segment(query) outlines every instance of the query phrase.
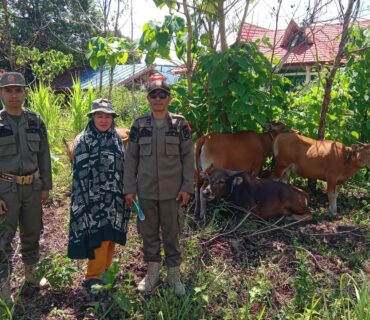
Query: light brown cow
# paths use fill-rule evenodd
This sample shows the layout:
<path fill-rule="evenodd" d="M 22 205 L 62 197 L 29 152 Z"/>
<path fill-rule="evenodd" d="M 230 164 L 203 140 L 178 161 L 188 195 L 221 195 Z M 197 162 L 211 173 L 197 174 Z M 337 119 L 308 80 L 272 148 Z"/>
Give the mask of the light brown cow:
<path fill-rule="evenodd" d="M 277 135 L 285 130 L 285 125 L 279 121 L 275 123 L 265 124 L 265 133 L 257 133 L 253 131 L 243 131 L 229 134 L 219 133 L 212 133 L 202 136 L 196 141 L 195 150 L 195 189 L 196 205 L 195 212 L 200 214 L 201 218 L 205 217 L 206 209 L 206 201 L 201 192 L 204 190 L 203 181 L 200 174 L 201 171 L 205 171 L 213 165 L 218 168 L 223 168 L 236 171 L 245 171 L 255 178 L 260 171 L 264 161 L 272 152 L 273 141 Z"/>
<path fill-rule="evenodd" d="M 287 182 L 291 171 L 295 170 L 299 176 L 306 178 L 323 180 L 327 182 L 327 189 L 329 204 L 329 214 L 336 215 L 337 211 L 337 207 L 338 185 L 343 183 L 358 171 L 366 166 L 370 168 L 370 143 L 366 144 L 354 145 L 351 147 L 346 146 L 339 142 L 327 140 L 315 140 L 296 133 L 283 133 L 275 139 L 274 146 L 275 168 L 272 176 L 276 180 L 280 180 Z"/>
<path fill-rule="evenodd" d="M 64 145 L 65 143 L 67 155 L 71 163 L 72 163 L 73 157 L 74 147 L 79 137 L 81 136 L 82 132 L 81 132 L 71 141 L 67 141 L 64 137 L 63 139 Z M 127 148 L 129 134 L 130 130 L 126 128 L 122 127 L 116 127 L 115 129 L 120 137 L 124 145 L 125 149 Z"/>

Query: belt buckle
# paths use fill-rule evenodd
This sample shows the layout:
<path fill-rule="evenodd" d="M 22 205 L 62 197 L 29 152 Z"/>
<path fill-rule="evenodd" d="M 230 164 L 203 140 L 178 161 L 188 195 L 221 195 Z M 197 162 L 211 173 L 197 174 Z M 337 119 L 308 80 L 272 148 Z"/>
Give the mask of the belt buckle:
<path fill-rule="evenodd" d="M 27 176 L 21 176 L 21 184 L 31 184 L 33 179 L 33 176 L 31 175 Z"/>

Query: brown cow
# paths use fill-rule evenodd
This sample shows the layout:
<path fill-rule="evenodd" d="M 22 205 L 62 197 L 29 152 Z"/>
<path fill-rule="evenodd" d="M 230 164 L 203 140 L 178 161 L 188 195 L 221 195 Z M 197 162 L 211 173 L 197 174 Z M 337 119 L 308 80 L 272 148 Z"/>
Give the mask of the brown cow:
<path fill-rule="evenodd" d="M 291 170 L 295 170 L 299 176 L 311 179 L 319 179 L 327 182 L 327 190 L 329 202 L 329 214 L 336 215 L 337 211 L 337 203 L 338 189 L 337 185 L 344 183 L 347 179 L 351 177 L 358 171 L 366 166 L 370 168 L 370 143 L 358 145 L 346 146 L 339 142 L 327 140 L 320 141 L 309 138 L 296 133 L 283 133 L 277 137 L 274 143 L 275 168 L 273 174 L 273 179 L 287 181 Z"/>
<path fill-rule="evenodd" d="M 238 172 L 216 168 L 208 175 L 208 185 L 203 191 L 203 196 L 208 199 L 217 198 L 223 198 L 228 202 L 251 211 L 255 217 L 266 219 L 288 216 L 295 220 L 310 220 L 312 217 L 310 210 L 307 206 L 308 202 L 308 195 L 302 190 L 292 186 L 283 183 L 265 179 L 254 178 L 245 172 Z"/>
<path fill-rule="evenodd" d="M 201 218 L 205 217 L 206 209 L 206 201 L 202 195 L 202 191 L 205 186 L 202 186 L 203 181 L 200 175 L 201 170 L 205 172 L 211 165 L 220 168 L 224 168 L 237 171 L 245 171 L 255 177 L 257 176 L 260 171 L 264 161 L 272 152 L 273 141 L 275 137 L 285 129 L 285 125 L 280 122 L 269 124 L 265 124 L 265 133 L 257 133 L 253 131 L 243 131 L 229 134 L 217 133 L 212 133 L 202 136 L 196 141 L 195 150 L 195 188 L 196 206 L 195 211 Z"/>
<path fill-rule="evenodd" d="M 71 163 L 72 163 L 73 157 L 74 147 L 79 137 L 81 136 L 82 132 L 78 134 L 77 135 L 72 141 L 67 141 L 64 137 L 63 139 L 64 145 L 65 143 L 67 155 Z M 127 148 L 129 134 L 130 130 L 126 128 L 122 127 L 116 127 L 115 129 L 120 137 L 124 145 L 125 149 Z"/>

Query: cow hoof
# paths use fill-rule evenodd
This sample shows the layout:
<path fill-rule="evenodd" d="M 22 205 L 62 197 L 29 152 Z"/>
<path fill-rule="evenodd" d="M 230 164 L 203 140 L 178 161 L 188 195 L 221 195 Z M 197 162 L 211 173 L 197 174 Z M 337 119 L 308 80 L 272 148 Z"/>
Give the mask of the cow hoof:
<path fill-rule="evenodd" d="M 300 221 L 304 222 L 311 221 L 312 219 L 312 215 L 310 214 L 296 215 L 298 214 L 293 214 L 289 216 L 288 216 L 291 221 L 298 221 L 296 222 Z"/>

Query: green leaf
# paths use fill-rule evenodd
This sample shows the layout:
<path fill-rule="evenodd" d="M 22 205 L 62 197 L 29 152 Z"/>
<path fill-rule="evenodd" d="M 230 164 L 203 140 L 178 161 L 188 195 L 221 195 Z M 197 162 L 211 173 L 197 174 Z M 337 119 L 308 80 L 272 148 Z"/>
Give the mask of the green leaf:
<path fill-rule="evenodd" d="M 158 32 L 155 37 L 157 42 L 158 42 L 159 46 L 166 47 L 167 47 L 170 39 L 170 36 L 168 32 L 166 31 L 161 31 L 163 32 Z"/>
<path fill-rule="evenodd" d="M 244 85 L 238 82 L 234 82 L 229 85 L 229 87 L 230 89 L 235 92 L 241 97 L 244 95 L 246 88 Z"/>
<path fill-rule="evenodd" d="M 356 139 L 358 140 L 360 136 L 358 132 L 354 131 L 351 131 L 351 135 Z"/>
<path fill-rule="evenodd" d="M 206 34 L 202 34 L 200 37 L 200 43 L 205 46 L 208 47 L 210 46 L 209 36 Z"/>
<path fill-rule="evenodd" d="M 258 123 L 262 125 L 266 123 L 267 122 L 267 118 L 263 115 L 261 114 L 258 114 L 254 115 L 254 116 Z"/>
<path fill-rule="evenodd" d="M 127 313 L 129 313 L 131 310 L 131 303 L 129 299 L 121 294 L 119 295 L 115 294 L 114 297 L 114 299 L 117 304 L 121 310 Z"/>
<path fill-rule="evenodd" d="M 234 113 L 228 113 L 228 115 L 227 115 L 229 120 L 231 123 L 235 123 L 238 122 L 238 121 L 240 117 L 238 114 Z"/>
<path fill-rule="evenodd" d="M 227 79 L 228 75 L 228 73 L 224 71 L 226 70 L 221 69 L 220 71 L 220 69 L 211 74 L 211 82 L 212 86 L 217 87 L 223 86 L 223 82 Z"/>

